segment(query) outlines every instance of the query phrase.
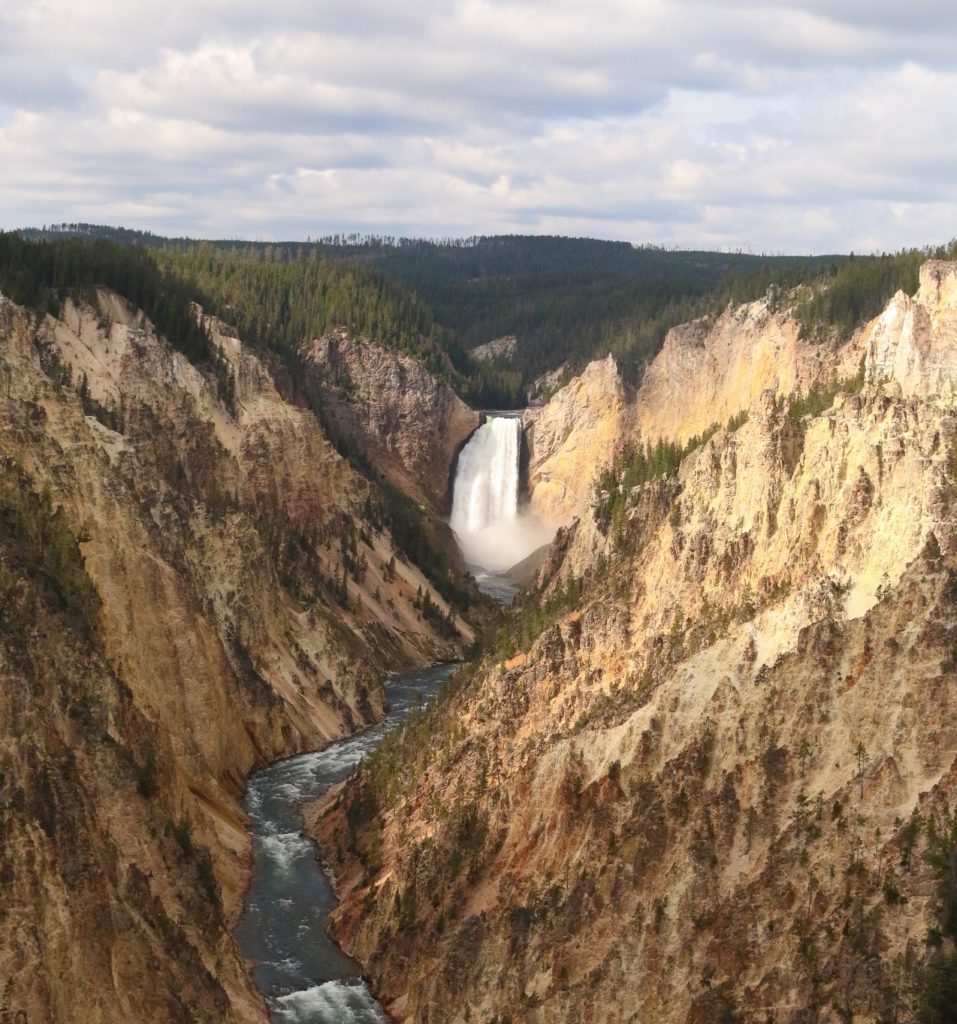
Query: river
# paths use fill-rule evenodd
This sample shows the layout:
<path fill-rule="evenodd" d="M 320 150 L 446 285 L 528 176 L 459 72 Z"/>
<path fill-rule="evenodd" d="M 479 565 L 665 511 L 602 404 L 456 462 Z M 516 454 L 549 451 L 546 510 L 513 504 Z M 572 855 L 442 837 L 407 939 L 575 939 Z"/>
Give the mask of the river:
<path fill-rule="evenodd" d="M 385 684 L 391 707 L 386 717 L 372 729 L 323 749 L 278 762 L 250 777 L 245 802 L 254 848 L 255 864 L 243 914 L 235 934 L 244 956 L 253 963 L 253 976 L 276 1024 L 380 1024 L 388 1019 L 360 977 L 358 965 L 343 953 L 326 934 L 327 919 L 337 900 L 317 859 L 315 845 L 302 831 L 302 805 L 317 798 L 352 773 L 362 758 L 373 750 L 387 732 L 402 722 L 412 709 L 433 697 L 455 666 L 439 666 L 395 677 Z"/>

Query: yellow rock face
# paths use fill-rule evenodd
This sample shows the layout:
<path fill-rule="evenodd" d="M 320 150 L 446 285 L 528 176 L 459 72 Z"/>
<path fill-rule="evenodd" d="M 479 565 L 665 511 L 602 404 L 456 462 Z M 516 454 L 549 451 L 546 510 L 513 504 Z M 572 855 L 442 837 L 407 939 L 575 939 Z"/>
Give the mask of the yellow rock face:
<path fill-rule="evenodd" d="M 854 377 L 864 358 L 869 382 L 896 381 L 904 395 L 950 393 L 957 366 L 957 274 L 954 263 L 931 261 L 922 266 L 917 296 L 895 295 L 883 313 L 843 345 L 809 343 L 800 339 L 800 324 L 785 313 L 772 312 L 766 299 L 729 309 L 716 320 L 698 320 L 672 329 L 634 394 L 625 390 L 612 358 L 590 364 L 582 375 L 557 392 L 546 405 L 526 411 L 525 426 L 529 457 L 528 483 L 531 507 L 551 522 L 564 526 L 587 509 L 597 472 L 609 463 L 617 443 L 634 436 L 653 443 L 660 438 L 680 443 L 751 408 L 764 392 L 780 397 L 804 393 L 818 384 Z"/>
<path fill-rule="evenodd" d="M 565 525 L 584 512 L 590 500 L 595 473 L 610 461 L 616 441 L 622 434 L 622 417 L 625 406 L 623 386 L 614 360 L 610 355 L 607 360 L 592 362 L 582 374 L 556 393 L 545 406 L 527 410 L 523 419 L 528 455 L 528 485 L 531 509 L 553 525 Z"/>
<path fill-rule="evenodd" d="M 877 382 L 894 380 L 905 395 L 952 394 L 955 384 L 957 361 L 957 265 L 948 262 L 930 261 L 921 267 L 919 291 L 913 298 L 898 292 L 881 316 L 866 331 L 868 379 Z"/>
<path fill-rule="evenodd" d="M 809 352 L 776 320 L 759 339 L 755 306 L 727 315 L 694 345 L 679 331 L 664 356 L 687 383 L 681 408 L 669 410 L 652 375 L 635 402 L 648 434 L 682 439 L 748 406 L 749 420 L 733 433 L 723 430 L 685 459 L 674 479 L 651 481 L 628 494 L 621 536 L 606 536 L 588 513 L 562 539 L 541 604 L 569 574 L 586 575 L 580 608 L 548 619 L 525 649 L 490 656 L 434 723 L 432 749 L 398 752 L 387 776 L 393 796 L 359 839 L 378 856 L 369 870 L 350 853 L 344 810 L 350 793 L 332 798 L 316 825 L 336 863 L 345 896 L 334 926 L 402 1021 L 456 1020 L 463 1004 L 480 1020 L 508 1017 L 520 1005 L 539 1024 L 583 1021 L 697 1024 L 725 1019 L 799 1021 L 812 1012 L 872 1022 L 893 1017 L 895 991 L 909 993 L 928 928 L 935 924 L 937 883 L 925 860 L 928 817 L 957 798 L 957 405 L 950 298 L 953 267 L 930 267 L 915 300 L 897 300 L 846 349 Z M 872 374 L 859 395 L 841 395 L 820 415 L 794 422 L 777 396 L 797 381 L 851 376 L 866 349 Z M 695 375 L 720 350 L 745 376 L 738 384 L 722 362 L 712 374 Z M 916 811 L 923 823 L 909 839 L 905 824 Z M 766 390 L 751 392 L 752 372 Z"/>
<path fill-rule="evenodd" d="M 635 435 L 653 443 L 660 438 L 681 443 L 747 409 L 765 390 L 781 396 L 808 391 L 811 386 L 833 378 L 854 376 L 866 348 L 866 340 L 860 334 L 845 346 L 813 345 L 799 340 L 800 324 L 784 314 L 771 314 L 765 300 L 730 309 L 715 321 L 699 320 L 670 330 L 663 347 L 648 368 L 636 393 L 625 388 L 612 357 L 593 363 L 542 406 L 527 410 L 524 419 L 529 456 L 528 482 L 531 508 L 556 525 L 566 525 L 585 511 L 591 500 L 595 475 L 611 461 L 616 445 Z"/>
<path fill-rule="evenodd" d="M 859 338 L 836 352 L 832 345 L 812 345 L 799 339 L 800 324 L 786 315 L 771 313 L 765 300 L 729 309 L 714 322 L 698 321 L 677 327 L 668 333 L 662 349 L 645 374 L 635 400 L 635 423 L 640 436 L 653 441 L 659 438 L 682 443 L 716 423 L 724 425 L 733 415 L 747 409 L 765 390 L 781 396 L 808 391 L 810 387 L 835 375 L 842 377 L 852 376 L 864 351 Z"/>

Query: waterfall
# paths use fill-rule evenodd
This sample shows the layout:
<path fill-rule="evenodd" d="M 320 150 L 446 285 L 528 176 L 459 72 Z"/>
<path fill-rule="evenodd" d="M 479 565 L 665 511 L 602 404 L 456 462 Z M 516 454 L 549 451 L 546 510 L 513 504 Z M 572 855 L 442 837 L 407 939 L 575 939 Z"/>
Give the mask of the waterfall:
<path fill-rule="evenodd" d="M 519 510 L 519 466 L 522 432 L 521 418 L 514 416 L 491 416 L 472 436 L 460 454 L 454 483 L 452 512 L 450 523 L 465 557 L 470 565 L 486 572 L 501 573 L 513 566 L 550 539 L 554 531 L 535 516 Z"/>
<path fill-rule="evenodd" d="M 517 515 L 521 421 L 515 417 L 492 417 L 474 433 L 460 454 L 454 488 L 451 526 L 458 536 L 474 535 L 489 527 L 513 521 Z"/>

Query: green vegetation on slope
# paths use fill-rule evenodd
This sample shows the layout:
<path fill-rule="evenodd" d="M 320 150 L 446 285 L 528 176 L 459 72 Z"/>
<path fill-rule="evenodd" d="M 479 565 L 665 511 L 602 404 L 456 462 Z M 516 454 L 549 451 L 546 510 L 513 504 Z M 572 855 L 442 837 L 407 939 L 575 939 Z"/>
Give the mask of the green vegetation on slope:
<path fill-rule="evenodd" d="M 288 400 L 307 402 L 298 383 L 303 379 L 297 342 L 335 326 L 345 326 L 393 349 L 417 356 L 440 377 L 462 383 L 438 342 L 428 310 L 404 288 L 363 267 L 326 260 L 292 264 L 268 261 L 263 255 L 219 251 L 210 246 L 191 247 L 182 252 L 116 244 L 98 238 L 58 235 L 49 240 L 26 241 L 17 235 L 0 233 L 0 293 L 39 314 L 58 314 L 66 297 L 96 302 L 96 288 L 105 285 L 143 310 L 173 347 L 214 374 L 220 399 L 234 412 L 235 384 L 230 367 L 195 316 L 193 302 L 237 327 L 248 342 L 275 355 L 283 367 Z M 357 469 L 376 484 L 375 519 L 391 528 L 396 545 L 422 569 L 441 595 L 464 609 L 474 600 L 474 590 L 462 581 L 446 558 L 435 552 L 418 506 L 383 480 L 353 447 L 331 436 Z M 122 430 L 122 411 L 100 409 L 91 397 L 84 378 L 75 383 L 86 410 L 112 428 Z M 68 367 L 61 366 L 54 352 L 47 355 L 49 373 L 61 386 L 74 384 Z M 322 409 L 313 410 L 322 421 Z"/>
<path fill-rule="evenodd" d="M 208 249 L 228 254 L 245 266 L 313 264 L 326 259 L 369 267 L 414 291 L 446 333 L 438 339 L 456 368 L 466 377 L 465 390 L 507 391 L 514 386 L 516 369 L 526 385 L 542 372 L 568 362 L 575 368 L 612 350 L 635 373 L 658 350 L 668 328 L 692 318 L 764 294 L 771 283 L 795 285 L 837 265 L 843 257 L 768 257 L 739 253 L 667 250 L 653 246 L 637 247 L 625 242 L 553 236 L 492 236 L 440 241 L 372 236 L 332 236 L 308 243 L 254 243 L 232 240 L 199 243 L 189 239 L 165 239 L 151 234 L 87 224 L 74 224 L 23 233 L 32 237 L 56 237 L 65 234 L 160 248 L 194 267 L 208 259 Z M 466 350 L 504 334 L 517 334 L 521 342 L 512 369 L 503 363 L 478 368 L 469 363 Z M 231 274 L 238 264 L 227 261 Z"/>
<path fill-rule="evenodd" d="M 644 365 L 659 349 L 668 329 L 695 317 L 720 310 L 727 302 L 755 298 L 766 291 L 766 271 L 773 267 L 775 280 L 788 272 L 802 281 L 841 257 L 767 259 L 759 256 L 712 252 L 677 251 L 583 238 L 500 236 L 449 244 L 411 243 L 387 250 L 375 257 L 377 267 L 405 282 L 431 304 L 437 320 L 453 330 L 463 347 L 470 349 L 483 342 L 510 333 L 520 338 L 514 362 L 528 384 L 543 372 L 567 363 L 576 371 L 591 359 L 615 353 L 626 373 L 636 378 Z"/>
<path fill-rule="evenodd" d="M 67 297 L 95 302 L 95 288 L 100 285 L 112 289 L 144 312 L 173 346 L 197 363 L 216 362 L 217 353 L 207 334 L 197 322 L 189 306 L 196 294 L 184 280 L 159 265 L 154 253 L 148 250 L 118 246 L 101 240 L 85 241 L 70 237 L 59 238 L 54 241 L 25 241 L 13 233 L 0 233 L 0 291 L 15 302 L 39 313 L 58 314 L 62 303 Z"/>
<path fill-rule="evenodd" d="M 66 234 L 162 249 L 165 261 L 202 286 L 225 319 L 238 323 L 244 335 L 269 345 L 294 344 L 331 326 L 343 326 L 421 359 L 473 405 L 492 408 L 522 405 L 525 389 L 542 373 L 564 365 L 572 372 L 611 352 L 617 356 L 626 376 L 636 381 L 671 327 L 700 316 L 715 316 L 729 305 L 767 296 L 774 310 L 792 309 L 810 339 L 846 334 L 876 314 L 899 287 L 912 294 L 920 261 L 929 257 L 954 258 L 957 246 L 907 250 L 883 256 L 763 256 L 741 253 L 671 250 L 596 239 L 509 235 L 438 241 L 340 234 L 304 243 L 198 242 L 78 223 L 24 234 L 54 238 Z M 510 333 L 520 339 L 514 358 L 476 364 L 467 353 L 477 345 Z"/>
<path fill-rule="evenodd" d="M 63 301 L 68 298 L 96 303 L 96 287 L 104 286 L 116 292 L 145 313 L 163 336 L 192 362 L 208 368 L 216 377 L 219 396 L 230 409 L 234 405 L 235 383 L 228 365 L 194 314 L 191 305 L 197 296 L 189 284 L 167 268 L 160 267 L 153 251 L 122 246 L 98 239 L 87 241 L 73 237 L 64 237 L 53 240 L 26 241 L 14 233 L 0 233 L 0 292 L 15 302 L 39 314 L 58 315 Z"/>
<path fill-rule="evenodd" d="M 502 367 L 475 363 L 456 342 L 453 333 L 435 322 L 431 309 L 407 286 L 356 259 L 328 258 L 318 247 L 297 248 L 294 253 L 278 247 L 225 248 L 207 242 L 166 248 L 160 261 L 202 295 L 204 307 L 236 326 L 245 340 L 281 353 L 294 353 L 302 343 L 339 327 L 391 350 L 415 357 L 438 379 L 448 383 L 473 406 L 515 406 L 523 403 L 520 374 Z"/>
<path fill-rule="evenodd" d="M 859 394 L 865 382 L 865 360 L 862 356 L 857 373 L 852 377 L 845 379 L 839 379 L 810 388 L 807 392 L 790 395 L 787 400 L 787 413 L 792 422 L 799 424 L 807 417 L 815 418 L 831 408 L 838 394 Z"/>
<path fill-rule="evenodd" d="M 26 477 L 14 468 L 0 482 L 0 631 L 23 635 L 30 628 L 35 615 L 34 596 L 37 592 L 65 613 L 84 634 L 91 635 L 95 632 L 100 605 L 99 594 L 87 573 L 77 539 L 62 509 L 54 509 L 48 490 L 38 495 L 33 492 Z"/>
<path fill-rule="evenodd" d="M 596 482 L 596 495 L 594 514 L 597 525 L 606 535 L 610 526 L 615 525 L 615 534 L 619 532 L 630 492 L 635 487 L 658 478 L 667 478 L 674 475 L 685 458 L 710 440 L 721 428 L 720 424 L 714 423 L 700 434 L 692 436 L 684 445 L 658 438 L 656 443 L 629 442 L 615 456 L 611 465 L 600 473 Z M 747 421 L 747 412 L 743 411 L 729 419 L 725 429 L 729 432 L 734 432 Z"/>
<path fill-rule="evenodd" d="M 818 278 L 801 289 L 793 310 L 795 317 L 801 322 L 804 334 L 811 340 L 824 340 L 832 329 L 844 337 L 881 313 L 889 299 L 899 290 L 912 295 L 917 289 L 920 264 L 931 254 L 930 250 L 904 250 L 898 253 L 877 258 L 852 256 L 838 265 L 829 268 Z M 933 252 L 939 258 L 953 258 L 957 251 L 957 245 L 952 242 L 949 247 Z"/>
<path fill-rule="evenodd" d="M 434 375 L 448 379 L 451 367 L 428 308 L 408 290 L 361 265 L 315 258 L 291 262 L 268 259 L 262 251 L 222 251 L 207 243 L 177 251 L 163 251 L 159 261 L 204 298 L 204 305 L 236 327 L 246 342 L 278 351 L 295 351 L 302 342 L 339 327 L 422 361 Z"/>

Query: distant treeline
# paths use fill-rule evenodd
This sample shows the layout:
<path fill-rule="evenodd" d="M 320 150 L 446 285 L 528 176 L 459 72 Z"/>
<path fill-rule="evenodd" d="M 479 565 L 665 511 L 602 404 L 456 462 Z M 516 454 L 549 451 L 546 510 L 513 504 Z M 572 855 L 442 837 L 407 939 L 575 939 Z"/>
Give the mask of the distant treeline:
<path fill-rule="evenodd" d="M 304 242 L 266 243 L 231 240 L 204 242 L 86 224 L 69 224 L 21 234 L 48 237 L 105 238 L 134 247 L 160 250 L 158 263 L 204 296 L 204 306 L 237 324 L 243 336 L 269 348 L 285 349 L 334 326 L 343 326 L 420 359 L 475 406 L 511 408 L 524 402 L 526 389 L 540 374 L 563 365 L 575 372 L 590 360 L 614 353 L 628 377 L 636 382 L 672 326 L 700 316 L 715 316 L 730 304 L 768 296 L 773 309 L 791 309 L 812 341 L 847 333 L 878 313 L 897 288 L 914 292 L 919 264 L 927 257 L 953 258 L 955 245 L 874 256 L 765 256 L 742 253 L 674 250 L 619 242 L 552 236 L 496 236 L 430 241 L 382 235 L 338 234 Z M 514 358 L 478 364 L 467 353 L 477 345 L 508 333 L 520 339 Z"/>
<path fill-rule="evenodd" d="M 257 321 L 256 338 L 266 337 L 261 325 L 293 337 L 314 319 L 317 290 L 307 268 L 328 260 L 378 272 L 380 278 L 406 286 L 420 304 L 410 330 L 422 338 L 410 344 L 403 318 L 383 309 L 382 296 L 334 305 L 342 325 L 364 330 L 377 341 L 376 328 L 382 324 L 392 335 L 392 343 L 439 370 L 443 360 L 435 358 L 436 349 L 443 351 L 461 378 L 456 383 L 463 396 L 477 405 L 511 407 L 524 403 L 526 387 L 541 374 L 564 364 L 576 371 L 591 359 L 615 352 L 626 373 L 636 379 L 673 325 L 764 293 L 771 281 L 799 283 L 838 264 L 843 257 L 766 257 L 740 253 L 679 251 L 612 241 L 552 236 L 494 236 L 436 241 L 371 235 L 333 235 L 301 243 L 263 243 L 232 240 L 201 242 L 86 224 L 67 224 L 28 233 L 52 237 L 69 234 L 161 249 L 166 260 L 185 263 L 215 295 L 236 295 L 240 282 L 256 291 L 255 303 L 243 302 L 248 321 Z M 474 346 L 506 334 L 516 334 L 521 341 L 512 360 L 474 365 L 467 354 Z M 360 276 L 349 284 L 368 287 L 373 277 Z M 389 296 L 385 305 L 395 307 L 397 296 Z M 280 272 L 277 267 L 297 267 L 296 271 Z M 317 322 L 325 324 L 323 305 Z"/>

